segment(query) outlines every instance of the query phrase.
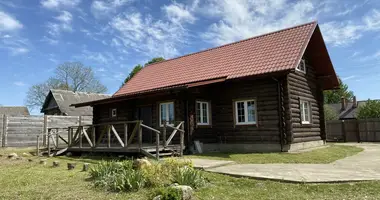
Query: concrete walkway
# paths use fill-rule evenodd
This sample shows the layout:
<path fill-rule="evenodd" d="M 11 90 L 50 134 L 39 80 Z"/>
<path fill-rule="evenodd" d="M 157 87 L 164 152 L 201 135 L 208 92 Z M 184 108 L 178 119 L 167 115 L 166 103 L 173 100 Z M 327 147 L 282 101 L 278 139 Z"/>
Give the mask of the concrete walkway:
<path fill-rule="evenodd" d="M 205 169 L 206 171 L 242 177 L 247 177 L 259 179 L 267 179 L 281 181 L 293 182 L 316 183 L 341 182 L 375 180 L 380 180 L 380 144 L 348 144 L 350 145 L 359 146 L 365 150 L 353 156 L 342 159 L 329 164 L 233 164 L 217 167 L 209 167 Z"/>

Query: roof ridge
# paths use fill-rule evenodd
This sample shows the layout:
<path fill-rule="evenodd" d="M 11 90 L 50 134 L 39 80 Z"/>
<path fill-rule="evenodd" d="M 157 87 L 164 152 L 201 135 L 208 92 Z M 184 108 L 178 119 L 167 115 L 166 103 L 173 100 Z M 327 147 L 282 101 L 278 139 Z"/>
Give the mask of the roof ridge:
<path fill-rule="evenodd" d="M 56 91 L 69 92 L 75 94 L 92 94 L 99 95 L 110 96 L 112 95 L 102 93 L 90 92 L 77 91 L 75 92 L 70 90 L 56 89 L 49 89 L 52 91 Z"/>
<path fill-rule="evenodd" d="M 143 67 L 143 69 L 149 66 L 151 66 L 157 64 L 174 60 L 185 57 L 201 53 L 224 47 L 236 44 L 250 40 L 266 36 L 281 32 L 296 28 L 312 24 L 317 24 L 317 20 L 313 20 L 315 21 L 307 22 L 309 23 L 300 24 L 290 27 L 266 33 L 248 38 L 233 42 L 219 46 L 214 47 L 203 50 L 196 52 L 191 53 L 177 57 L 165 60 L 162 61 L 149 64 Z M 142 71 L 141 69 L 140 71 Z"/>

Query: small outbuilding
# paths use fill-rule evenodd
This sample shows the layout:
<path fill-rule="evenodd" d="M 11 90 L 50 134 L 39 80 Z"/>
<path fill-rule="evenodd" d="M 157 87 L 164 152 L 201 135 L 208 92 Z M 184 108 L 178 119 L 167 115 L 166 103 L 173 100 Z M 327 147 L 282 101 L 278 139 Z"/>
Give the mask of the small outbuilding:
<path fill-rule="evenodd" d="M 51 115 L 74 116 L 92 116 L 93 114 L 92 107 L 88 106 L 82 107 L 80 108 L 70 107 L 71 104 L 81 103 L 84 102 L 105 99 L 110 97 L 110 95 L 104 94 L 93 93 L 79 92 L 75 92 L 64 90 L 51 89 L 46 98 L 41 110 L 41 113 L 44 113 L 46 115 Z"/>
<path fill-rule="evenodd" d="M 29 116 L 30 114 L 28 108 L 24 106 L 0 106 L 0 115 L 15 116 Z"/>

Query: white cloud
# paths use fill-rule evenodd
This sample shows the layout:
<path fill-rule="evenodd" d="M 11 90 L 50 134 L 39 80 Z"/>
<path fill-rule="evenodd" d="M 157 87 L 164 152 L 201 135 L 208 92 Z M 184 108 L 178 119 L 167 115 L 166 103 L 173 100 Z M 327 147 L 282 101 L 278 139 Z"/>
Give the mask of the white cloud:
<path fill-rule="evenodd" d="M 63 23 L 71 23 L 71 22 L 73 18 L 71 13 L 67 11 L 63 11 L 62 10 L 61 15 L 60 15 L 55 18 Z"/>
<path fill-rule="evenodd" d="M 137 12 L 132 13 L 124 13 L 112 19 L 110 26 L 116 31 L 116 35 L 123 45 L 121 48 L 129 47 L 132 50 L 151 56 L 149 57 L 158 56 L 163 56 L 167 58 L 175 56 L 179 54 L 179 49 L 186 41 L 187 32 L 183 27 L 175 23 L 169 21 L 155 20 L 149 15 L 144 16 Z"/>
<path fill-rule="evenodd" d="M 211 24 L 206 32 L 201 35 L 203 39 L 217 45 L 219 45 L 235 41 L 276 30 L 302 23 L 312 21 L 314 16 L 314 6 L 311 1 L 288 2 L 285 0 L 260 0 L 256 1 L 242 0 L 237 1 L 221 0 L 209 0 L 207 4 L 201 5 L 198 9 L 198 11 L 211 17 L 216 18 L 218 22 Z"/>
<path fill-rule="evenodd" d="M 16 37 L 6 38 L 0 38 L 0 48 L 8 50 L 10 53 L 10 55 L 14 56 L 27 53 L 30 51 L 31 44 L 30 46 L 29 40 L 15 36 Z"/>
<path fill-rule="evenodd" d="M 1 37 L 6 38 L 10 38 L 13 37 L 7 34 Z"/>
<path fill-rule="evenodd" d="M 357 76 L 353 75 L 351 76 L 344 77 L 343 76 L 342 81 L 344 81 L 355 78 Z"/>
<path fill-rule="evenodd" d="M 193 23 L 196 19 L 191 12 L 192 7 L 188 8 L 184 5 L 179 3 L 174 3 L 170 5 L 166 5 L 162 7 L 168 19 L 174 23 Z"/>
<path fill-rule="evenodd" d="M 335 46 L 343 46 L 354 43 L 357 40 L 362 37 L 362 32 L 363 30 L 361 25 L 355 24 L 354 23 L 350 21 L 346 22 L 336 22 L 335 21 L 326 23 L 320 25 L 325 42 L 330 43 Z"/>
<path fill-rule="evenodd" d="M 80 2 L 80 0 L 41 0 L 41 4 L 44 8 L 51 9 L 59 9 L 63 7 L 68 7 L 66 8 L 73 7 L 77 6 Z"/>
<path fill-rule="evenodd" d="M 4 12 L 0 11 L 0 32 L 3 31 L 12 31 L 17 30 L 23 28 L 23 25 L 16 19 L 12 16 Z"/>
<path fill-rule="evenodd" d="M 378 50 L 378 51 L 370 55 L 367 55 L 360 58 L 358 60 L 363 62 L 376 60 L 380 60 L 380 50 Z"/>
<path fill-rule="evenodd" d="M 54 45 L 58 44 L 59 41 L 55 39 L 49 38 L 51 37 L 44 36 L 42 40 L 40 40 L 48 43 L 52 45 Z"/>
<path fill-rule="evenodd" d="M 55 19 L 59 22 L 48 22 L 46 25 L 47 29 L 48 29 L 47 31 L 51 36 L 56 37 L 60 35 L 62 31 L 63 32 L 71 32 L 73 31 L 72 24 L 73 17 L 71 13 L 67 11 L 62 11 L 60 15 L 56 16 Z"/>
<path fill-rule="evenodd" d="M 13 82 L 13 84 L 20 87 L 25 86 L 27 85 L 23 82 L 21 81 L 15 81 L 17 82 Z"/>
<path fill-rule="evenodd" d="M 380 30 L 380 11 L 375 9 L 373 9 L 370 13 L 363 18 L 364 24 L 365 22 L 366 29 L 371 30 Z"/>
<path fill-rule="evenodd" d="M 133 2 L 133 0 L 108 0 L 104 1 L 99 0 L 95 0 L 91 5 L 91 11 L 96 18 L 102 18 L 108 16 L 113 13 L 116 13 L 117 9 L 129 3 Z"/>

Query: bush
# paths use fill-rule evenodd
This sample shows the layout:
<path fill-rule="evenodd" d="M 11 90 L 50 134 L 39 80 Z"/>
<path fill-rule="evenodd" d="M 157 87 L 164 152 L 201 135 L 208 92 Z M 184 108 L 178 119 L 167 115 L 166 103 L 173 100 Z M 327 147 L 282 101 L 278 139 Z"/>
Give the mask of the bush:
<path fill-rule="evenodd" d="M 90 168 L 89 172 L 92 179 L 96 179 L 100 177 L 105 177 L 111 175 L 120 173 L 126 170 L 131 170 L 132 168 L 133 162 L 129 160 L 125 160 L 127 161 L 118 162 L 114 161 L 102 161 L 95 165 Z"/>
<path fill-rule="evenodd" d="M 357 114 L 357 118 L 362 119 L 379 118 L 380 118 L 380 101 L 376 100 L 368 100 L 365 105 L 359 107 Z"/>
<path fill-rule="evenodd" d="M 161 200 L 180 200 L 182 199 L 182 195 L 180 190 L 175 189 L 175 188 L 168 187 L 166 188 L 160 188 L 155 191 L 151 198 L 153 199 L 155 197 L 161 195 Z"/>
<path fill-rule="evenodd" d="M 190 186 L 194 188 L 198 188 L 204 186 L 206 182 L 205 178 L 202 175 L 200 171 L 196 170 L 193 168 L 185 166 L 186 167 L 179 168 L 173 173 L 172 182 L 177 183 L 180 185 L 186 185 Z"/>

